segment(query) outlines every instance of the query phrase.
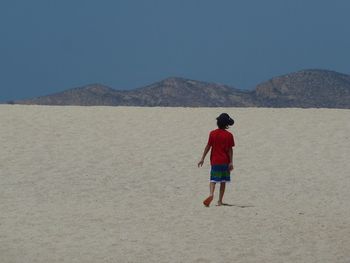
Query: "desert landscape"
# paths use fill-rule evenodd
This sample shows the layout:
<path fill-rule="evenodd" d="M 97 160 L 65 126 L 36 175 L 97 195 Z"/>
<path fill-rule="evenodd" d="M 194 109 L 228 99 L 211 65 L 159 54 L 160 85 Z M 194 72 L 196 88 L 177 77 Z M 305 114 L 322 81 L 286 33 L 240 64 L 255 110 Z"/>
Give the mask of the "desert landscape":
<path fill-rule="evenodd" d="M 92 262 L 241 262 L 292 263 L 299 262 L 350 263 L 350 110 L 342 109 L 202 108 L 41 106 L 13 105 L 0 105 L 0 263 L 43 262 Z M 235 125 L 230 130 L 235 136 L 234 160 L 235 166 L 224 200 L 229 206 L 215 206 L 217 195 L 209 208 L 204 207 L 202 202 L 209 192 L 209 155 L 202 169 L 197 166 L 211 130 L 216 128 L 215 118 L 222 112 L 226 112 L 235 119 Z"/>

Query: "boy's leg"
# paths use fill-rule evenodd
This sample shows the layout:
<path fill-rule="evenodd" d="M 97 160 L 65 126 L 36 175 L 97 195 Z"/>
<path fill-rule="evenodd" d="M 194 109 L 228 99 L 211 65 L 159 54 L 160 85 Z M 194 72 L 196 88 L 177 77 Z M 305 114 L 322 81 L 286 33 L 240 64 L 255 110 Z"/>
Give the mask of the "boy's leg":
<path fill-rule="evenodd" d="M 212 182 L 211 181 L 209 186 L 210 190 L 210 196 L 214 196 L 215 187 L 216 183 Z"/>
<path fill-rule="evenodd" d="M 223 195 L 224 197 L 226 183 L 224 182 L 223 181 L 220 185 L 220 191 L 218 205 L 222 205 L 224 204 L 223 201 Z"/>
<path fill-rule="evenodd" d="M 215 188 L 215 184 L 214 182 L 210 182 L 209 189 L 210 187 L 210 194 L 208 198 L 206 198 L 203 202 L 204 205 L 208 207 L 213 199 Z"/>

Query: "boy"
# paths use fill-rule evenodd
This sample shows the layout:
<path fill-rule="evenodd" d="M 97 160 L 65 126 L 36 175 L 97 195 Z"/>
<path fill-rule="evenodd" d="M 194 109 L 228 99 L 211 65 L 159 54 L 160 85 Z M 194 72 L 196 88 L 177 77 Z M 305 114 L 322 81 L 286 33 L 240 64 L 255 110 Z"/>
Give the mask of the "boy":
<path fill-rule="evenodd" d="M 226 186 L 226 182 L 230 182 L 230 173 L 233 169 L 233 148 L 235 144 L 233 134 L 226 130 L 234 124 L 234 120 L 226 113 L 222 113 L 217 119 L 217 123 L 218 129 L 211 131 L 209 137 L 208 142 L 205 148 L 201 159 L 198 163 L 198 167 L 201 167 L 208 152 L 211 148 L 210 162 L 211 160 L 210 186 L 210 193 L 209 197 L 204 200 L 203 203 L 207 208 L 213 199 L 215 187 L 216 183 L 220 183 L 220 192 L 219 197 L 218 206 L 225 205 L 223 202 L 223 198 Z"/>

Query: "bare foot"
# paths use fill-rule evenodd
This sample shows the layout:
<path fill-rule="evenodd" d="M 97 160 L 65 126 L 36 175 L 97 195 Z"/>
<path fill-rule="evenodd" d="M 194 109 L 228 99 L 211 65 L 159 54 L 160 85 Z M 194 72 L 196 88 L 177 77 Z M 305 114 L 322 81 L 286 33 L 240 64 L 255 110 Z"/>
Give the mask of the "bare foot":
<path fill-rule="evenodd" d="M 209 207 L 210 204 L 213 199 L 213 196 L 210 196 L 204 200 L 203 203 L 206 207 Z"/>
<path fill-rule="evenodd" d="M 219 200 L 217 206 L 226 206 L 229 204 L 225 203 L 224 203 L 220 201 Z"/>

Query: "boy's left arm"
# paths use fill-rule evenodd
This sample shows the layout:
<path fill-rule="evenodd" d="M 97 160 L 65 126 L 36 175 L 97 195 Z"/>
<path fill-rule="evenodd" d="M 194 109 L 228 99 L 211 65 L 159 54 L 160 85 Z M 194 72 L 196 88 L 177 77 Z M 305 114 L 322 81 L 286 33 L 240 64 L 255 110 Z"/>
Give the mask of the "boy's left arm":
<path fill-rule="evenodd" d="M 211 147 L 209 144 L 207 144 L 202 155 L 202 157 L 200 161 L 198 163 L 198 167 L 201 167 L 203 165 L 204 161 L 205 158 Z"/>

